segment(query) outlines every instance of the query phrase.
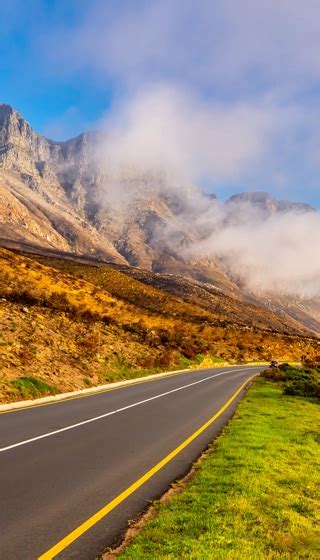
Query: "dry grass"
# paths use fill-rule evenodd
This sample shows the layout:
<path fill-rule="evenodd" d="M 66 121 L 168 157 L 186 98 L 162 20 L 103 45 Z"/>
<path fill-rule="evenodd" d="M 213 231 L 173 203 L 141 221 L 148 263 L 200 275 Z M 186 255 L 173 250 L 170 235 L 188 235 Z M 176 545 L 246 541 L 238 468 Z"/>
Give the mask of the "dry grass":
<path fill-rule="evenodd" d="M 221 326 L 221 318 L 215 313 L 138 280 L 110 266 L 99 268 L 51 259 L 51 266 L 29 258 L 17 255 L 5 249 L 0 249 L 0 365 L 0 396 L 3 401 L 16 399 L 10 382 L 23 376 L 35 376 L 63 391 L 99 384 L 112 379 L 133 377 L 145 371 L 159 371 L 181 366 L 181 360 L 190 360 L 189 364 L 202 362 L 205 356 L 208 364 L 218 359 L 233 362 L 268 360 L 274 358 L 285 361 L 300 360 L 302 354 L 312 356 L 319 354 L 318 341 L 264 331 L 258 328 L 248 328 L 229 321 L 227 326 Z"/>

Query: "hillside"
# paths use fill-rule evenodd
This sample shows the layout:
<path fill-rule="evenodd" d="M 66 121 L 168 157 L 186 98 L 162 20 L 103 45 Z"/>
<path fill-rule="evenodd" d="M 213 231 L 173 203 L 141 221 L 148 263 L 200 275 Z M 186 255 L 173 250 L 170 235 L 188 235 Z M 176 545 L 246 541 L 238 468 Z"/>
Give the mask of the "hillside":
<path fill-rule="evenodd" d="M 177 183 L 174 177 L 142 175 L 131 169 L 123 169 L 116 179 L 99 156 L 101 132 L 88 132 L 64 142 L 54 142 L 35 132 L 27 121 L 10 106 L 0 104 L 0 245 L 9 248 L 19 247 L 32 252 L 58 252 L 87 257 L 135 268 L 126 270 L 142 282 L 149 284 L 151 279 L 160 287 L 179 296 L 182 280 L 172 283 L 172 276 L 194 280 L 194 284 L 188 284 L 187 292 L 194 293 L 190 301 L 205 307 L 214 305 L 218 293 L 223 317 L 250 325 L 251 311 L 246 312 L 245 307 L 264 308 L 274 315 L 273 321 L 288 324 L 288 328 L 306 329 L 317 336 L 320 332 L 320 299 L 308 295 L 296 297 L 281 291 L 266 292 L 248 287 L 241 271 L 237 271 L 236 256 L 228 260 L 207 255 L 200 249 L 209 237 L 213 244 L 221 226 L 226 223 L 232 226 L 240 221 L 245 223 L 247 213 L 254 215 L 257 223 L 273 215 L 315 213 L 309 205 L 276 200 L 267 193 L 241 193 L 230 198 L 223 206 L 223 219 L 217 215 L 219 204 L 214 195 L 207 195 L 192 185 Z"/>
<path fill-rule="evenodd" d="M 2 401 L 18 399 L 29 394 L 19 380 L 23 377 L 35 377 L 47 384 L 50 390 L 66 391 L 151 372 L 199 363 L 207 356 L 214 361 L 242 362 L 249 360 L 291 359 L 299 360 L 302 354 L 313 356 L 318 353 L 319 341 L 311 338 L 299 327 L 293 323 L 289 325 L 279 317 L 260 308 L 243 306 L 244 320 L 241 316 L 241 306 L 235 314 L 239 302 L 218 292 L 207 295 L 207 288 L 190 281 L 181 282 L 178 278 L 153 274 L 113 264 L 87 263 L 49 256 L 28 257 L 1 248 L 0 303 L 1 394 Z"/>

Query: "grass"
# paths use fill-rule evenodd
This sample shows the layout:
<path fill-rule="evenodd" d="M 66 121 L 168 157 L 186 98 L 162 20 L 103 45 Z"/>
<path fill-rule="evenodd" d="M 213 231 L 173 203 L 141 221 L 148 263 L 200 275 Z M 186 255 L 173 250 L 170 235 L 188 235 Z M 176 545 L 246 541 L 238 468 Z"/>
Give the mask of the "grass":
<path fill-rule="evenodd" d="M 197 354 L 194 359 L 191 359 L 184 356 L 181 356 L 180 361 L 181 368 L 186 368 L 199 365 L 204 361 L 205 357 L 203 354 Z M 222 360 L 221 360 L 222 362 L 224 361 Z"/>
<path fill-rule="evenodd" d="M 319 558 L 319 535 L 316 528 L 320 518 L 317 508 L 319 497 L 317 483 L 320 464 L 318 427 L 320 418 L 320 410 L 318 405 L 306 399 L 284 395 L 280 386 L 270 381 L 259 378 L 239 406 L 233 419 L 209 451 L 208 455 L 197 467 L 198 471 L 193 480 L 182 493 L 176 495 L 165 503 L 156 504 L 156 516 L 148 522 L 142 531 L 120 555 L 121 559 L 163 560 L 180 558 L 189 559 L 223 559 L 242 560 Z"/>
<path fill-rule="evenodd" d="M 13 388 L 15 393 L 24 398 L 35 398 L 40 397 L 46 395 L 54 395 L 60 392 L 57 388 L 35 377 L 31 376 L 24 376 L 14 380 L 10 383 Z"/>

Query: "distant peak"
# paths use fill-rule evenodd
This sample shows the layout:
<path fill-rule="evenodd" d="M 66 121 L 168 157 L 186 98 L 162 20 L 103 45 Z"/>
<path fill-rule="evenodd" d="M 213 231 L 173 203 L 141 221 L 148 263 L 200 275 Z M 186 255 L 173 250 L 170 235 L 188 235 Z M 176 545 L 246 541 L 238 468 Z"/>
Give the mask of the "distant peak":
<path fill-rule="evenodd" d="M 0 117 L 4 118 L 15 112 L 15 111 L 12 106 L 7 104 L 1 103 L 0 106 Z"/>
<path fill-rule="evenodd" d="M 239 201 L 255 203 L 263 203 L 267 202 L 274 201 L 274 199 L 271 194 L 263 191 L 258 191 L 254 192 L 244 192 L 231 196 L 228 202 Z"/>
<path fill-rule="evenodd" d="M 0 126 L 3 126 L 7 121 L 9 117 L 15 116 L 19 119 L 21 120 L 25 120 L 23 116 L 10 105 L 8 104 L 0 103 Z"/>
<path fill-rule="evenodd" d="M 14 110 L 12 106 L 8 104 L 2 103 L 0 103 L 0 111 L 3 112 L 14 112 Z"/>
<path fill-rule="evenodd" d="M 253 205 L 261 208 L 269 212 L 281 212 L 294 211 L 299 213 L 308 211 L 316 211 L 313 207 L 307 204 L 303 203 L 286 200 L 278 200 L 269 193 L 261 191 L 255 192 L 243 192 L 232 196 L 227 200 L 227 204 L 232 203 L 238 204 L 239 203 L 249 203 Z"/>

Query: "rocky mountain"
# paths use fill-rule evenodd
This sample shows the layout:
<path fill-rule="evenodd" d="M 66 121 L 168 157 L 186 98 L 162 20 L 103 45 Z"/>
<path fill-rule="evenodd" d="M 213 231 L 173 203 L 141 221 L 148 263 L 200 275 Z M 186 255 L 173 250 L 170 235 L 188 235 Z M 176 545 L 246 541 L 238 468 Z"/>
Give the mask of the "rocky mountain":
<path fill-rule="evenodd" d="M 316 304 L 303 302 L 290 303 L 249 293 L 244 285 L 225 265 L 222 259 L 199 256 L 187 250 L 208 236 L 208 221 L 196 220 L 196 215 L 208 213 L 213 216 L 218 203 L 214 195 L 205 195 L 192 185 L 178 185 L 175 178 L 142 174 L 130 169 L 123 169 L 115 176 L 105 163 L 101 154 L 101 132 L 84 133 L 65 142 L 52 141 L 35 132 L 27 121 L 10 106 L 2 104 L 0 108 L 0 234 L 2 246 L 24 246 L 27 251 L 55 251 L 89 256 L 122 265 L 129 265 L 154 272 L 184 276 L 213 286 L 218 290 L 241 301 L 264 306 L 307 327 L 314 332 L 320 332 L 320 309 Z M 226 204 L 226 220 L 235 220 L 248 203 L 264 214 L 292 211 L 298 212 L 313 211 L 309 205 L 276 200 L 267 193 L 244 193 L 233 196 Z"/>
<path fill-rule="evenodd" d="M 162 178 L 132 175 L 131 170 L 124 170 L 115 186 L 114 179 L 95 157 L 100 133 L 86 133 L 65 142 L 54 142 L 36 133 L 20 114 L 7 105 L 0 105 L 0 213 L 1 217 L 0 234 L 2 238 L 29 242 L 45 247 L 82 254 L 91 254 L 113 262 L 126 263 L 151 270 L 160 270 L 208 278 L 229 286 L 232 292 L 235 288 L 224 273 L 222 279 L 219 265 L 212 260 L 203 260 L 200 267 L 195 267 L 195 260 L 185 259 L 181 252 L 181 246 L 194 242 L 199 236 L 188 227 L 177 228 L 168 241 L 167 230 L 172 219 L 181 212 L 181 199 L 168 192 Z"/>
<path fill-rule="evenodd" d="M 231 196 L 227 202 L 230 205 L 235 205 L 252 204 L 267 214 L 282 212 L 294 211 L 298 213 L 305 212 L 312 212 L 316 210 L 307 203 L 293 202 L 286 200 L 277 200 L 268 193 L 266 192 L 244 192 L 242 193 Z"/>

